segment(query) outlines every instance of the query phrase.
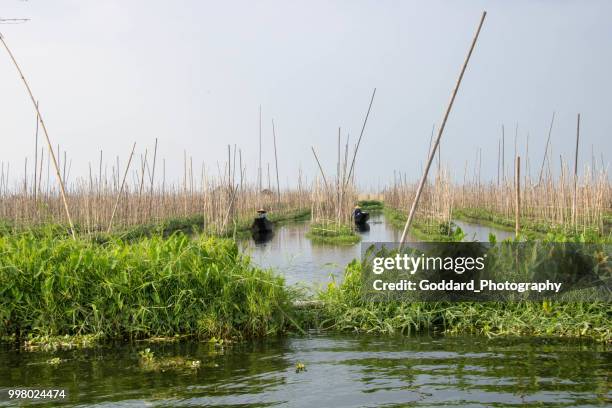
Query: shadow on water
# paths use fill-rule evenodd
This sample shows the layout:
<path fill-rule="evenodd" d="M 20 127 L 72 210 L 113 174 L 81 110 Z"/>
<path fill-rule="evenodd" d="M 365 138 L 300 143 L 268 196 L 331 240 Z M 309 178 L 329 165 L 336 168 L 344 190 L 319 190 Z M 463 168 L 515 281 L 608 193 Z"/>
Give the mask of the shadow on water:
<path fill-rule="evenodd" d="M 121 345 L 85 351 L 67 351 L 55 353 L 15 353 L 0 349 L 0 390 L 5 396 L 8 389 L 16 386 L 43 388 L 66 388 L 69 396 L 65 404 L 87 406 L 296 406 L 300 407 L 391 406 L 406 404 L 421 406 L 503 406 L 552 404 L 556 406 L 585 406 L 604 405 L 611 396 L 608 383 L 612 359 L 605 345 L 583 344 L 576 342 L 527 339 L 490 339 L 479 337 L 385 337 L 338 335 L 316 335 L 239 344 L 226 349 L 212 348 L 206 343 L 190 342 L 161 345 Z M 138 351 L 149 346 L 157 358 L 181 356 L 202 361 L 199 369 L 148 371 L 138 364 Z M 50 366 L 44 362 L 55 355 L 63 362 Z M 305 364 L 306 371 L 296 372 L 295 365 L 299 361 Z M 0 398 L 0 406 L 7 405 Z"/>
<path fill-rule="evenodd" d="M 363 233 L 369 232 L 370 230 L 370 226 L 368 222 L 364 223 L 356 224 L 356 229 L 357 227 L 358 232 Z"/>
<path fill-rule="evenodd" d="M 270 231 L 253 231 L 251 236 L 255 244 L 264 244 L 272 240 L 274 236 L 274 231 L 272 230 Z"/>

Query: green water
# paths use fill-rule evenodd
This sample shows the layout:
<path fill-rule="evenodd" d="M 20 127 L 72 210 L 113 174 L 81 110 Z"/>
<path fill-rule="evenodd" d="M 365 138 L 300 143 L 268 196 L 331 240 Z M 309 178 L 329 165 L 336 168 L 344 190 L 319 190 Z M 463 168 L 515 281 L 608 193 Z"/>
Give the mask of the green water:
<path fill-rule="evenodd" d="M 112 345 L 83 351 L 41 352 L 16 352 L 5 345 L 0 354 L 0 406 L 11 406 L 6 397 L 7 389 L 12 387 L 65 388 L 69 396 L 63 401 L 46 402 L 48 405 L 91 406 L 204 406 L 237 407 L 287 406 L 306 407 L 407 406 L 602 406 L 611 402 L 610 379 L 612 371 L 612 356 L 609 346 L 571 341 L 535 339 L 488 339 L 481 337 L 375 337 L 365 335 L 313 335 L 239 344 L 223 348 L 197 342 L 157 345 L 143 343 Z M 138 352 L 148 346 L 158 358 L 181 356 L 202 361 L 199 369 L 185 368 L 162 371 L 147 370 L 139 362 Z M 44 363 L 54 356 L 63 359 L 57 366 Z M 296 372 L 295 366 L 298 361 L 305 363 L 306 371 Z"/>

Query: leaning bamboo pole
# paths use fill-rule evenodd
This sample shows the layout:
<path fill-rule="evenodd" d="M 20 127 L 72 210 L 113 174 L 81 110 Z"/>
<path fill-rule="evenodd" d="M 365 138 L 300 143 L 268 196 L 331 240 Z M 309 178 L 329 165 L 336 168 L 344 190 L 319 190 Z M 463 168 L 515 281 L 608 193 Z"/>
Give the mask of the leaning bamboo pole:
<path fill-rule="evenodd" d="M 538 179 L 538 185 L 541 183 L 543 175 L 544 168 L 547 157 L 548 150 L 551 136 L 553 126 L 555 117 L 555 112 L 553 112 L 548 135 L 547 141 L 546 143 L 544 155 Z"/>
<path fill-rule="evenodd" d="M 70 212 L 68 205 L 64 183 L 60 175 L 59 166 L 53 150 L 46 126 L 41 114 L 36 100 L 34 97 L 30 87 L 21 69 L 11 51 L 6 43 L 2 34 L 0 32 L 0 40 L 9 55 L 21 78 L 26 88 L 35 109 L 39 121 L 44 133 L 53 162 L 60 187 L 61 197 L 62 197 L 65 213 L 67 217 L 73 239 L 76 239 L 76 235 Z"/>
<path fill-rule="evenodd" d="M 358 150 L 360 145 L 369 116 L 375 95 L 376 91 L 376 88 L 374 88 L 369 105 L 362 127 L 357 143 L 355 147 L 353 156 L 346 183 L 348 183 L 352 176 L 354 171 L 354 167 Z"/>
<path fill-rule="evenodd" d="M 455 86 L 452 92 L 450 100 L 446 110 L 432 150 L 430 151 L 427 163 L 418 187 L 416 193 L 413 203 L 400 240 L 399 249 L 401 250 L 413 220 L 423 188 L 427 179 L 428 173 L 432 163 L 434 156 L 439 144 L 449 115 L 459 88 L 469 61 L 474 49 L 486 16 L 486 11 L 483 11 L 478 27 L 474 36 L 468 53 L 465 59 Z"/>
<path fill-rule="evenodd" d="M 107 233 L 110 233 L 112 226 L 113 221 L 118 205 L 121 196 L 124 188 L 126 179 L 133 156 L 136 145 L 134 142 L 131 153 L 128 160 L 123 178 L 120 189 L 117 194 L 116 200 L 112 211 L 109 223 L 107 230 Z"/>

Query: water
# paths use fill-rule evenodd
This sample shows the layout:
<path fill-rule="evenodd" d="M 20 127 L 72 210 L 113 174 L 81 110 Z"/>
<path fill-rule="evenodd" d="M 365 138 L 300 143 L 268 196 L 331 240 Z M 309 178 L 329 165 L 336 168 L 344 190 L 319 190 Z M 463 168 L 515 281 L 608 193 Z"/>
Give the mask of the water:
<path fill-rule="evenodd" d="M 487 242 L 489 241 L 489 234 L 495 235 L 498 242 L 508 238 L 514 238 L 516 233 L 508 231 L 475 223 L 467 222 L 458 220 L 454 220 L 454 223 L 458 226 L 464 231 L 466 235 L 465 240 Z"/>
<path fill-rule="evenodd" d="M 89 350 L 26 353 L 0 343 L 0 406 L 16 405 L 6 400 L 8 387 L 65 388 L 69 395 L 62 405 L 83 407 L 182 406 L 255 407 L 280 406 L 302 407 L 425 406 L 514 406 L 520 405 L 601 406 L 611 403 L 610 376 L 612 369 L 612 353 L 609 345 L 529 338 L 439 337 L 377 337 L 365 335 L 314 335 L 244 343 L 222 348 L 199 342 L 168 344 L 131 343 L 113 344 Z M 273 268 L 286 276 L 288 283 L 306 282 L 311 284 L 324 283 L 332 276 L 339 280 L 346 263 L 360 256 L 360 244 L 340 247 L 312 244 L 305 236 L 308 223 L 281 226 L 271 241 L 264 244 L 243 243 L 257 265 Z M 138 352 L 149 346 L 157 358 L 181 357 L 202 362 L 199 368 L 150 370 L 140 364 Z M 373 216 L 370 231 L 363 233 L 363 242 L 398 242 L 400 232 L 386 224 L 383 216 Z M 471 238 L 487 241 L 491 229 L 474 224 L 457 222 Z M 296 372 L 295 366 L 298 361 L 305 364 L 306 371 Z M 47 364 L 47 360 L 58 357 L 62 360 L 58 365 Z M 507 232 L 493 230 L 501 240 Z M 48 406 L 60 405 L 55 401 Z"/>
<path fill-rule="evenodd" d="M 289 224 L 279 227 L 270 241 L 263 243 L 256 243 L 250 240 L 243 243 L 245 249 L 251 256 L 253 263 L 261 267 L 274 269 L 285 276 L 287 283 L 291 285 L 299 283 L 309 286 L 317 286 L 324 285 L 332 279 L 340 281 L 347 264 L 354 259 L 359 259 L 361 255 L 361 244 L 369 242 L 399 242 L 402 232 L 387 224 L 383 215 L 372 215 L 369 222 L 370 230 L 366 232 L 359 232 L 362 236 L 362 242 L 354 245 L 329 245 L 312 243 L 305 235 L 309 229 L 309 222 Z M 474 240 L 488 242 L 489 233 L 494 233 L 499 241 L 509 237 L 514 237 L 513 233 L 477 224 L 460 221 L 454 221 L 466 234 L 466 240 Z M 416 239 L 408 236 L 408 242 Z"/>
<path fill-rule="evenodd" d="M 315 335 L 240 344 L 223 349 L 196 342 L 163 345 L 123 344 L 82 351 L 21 353 L 0 349 L 0 406 L 6 406 L 6 388 L 18 387 L 67 388 L 68 398 L 62 403 L 72 406 L 122 407 L 141 406 L 190 406 L 253 407 L 276 406 L 311 407 L 397 406 L 405 404 L 421 406 L 505 406 L 550 404 L 557 406 L 598 406 L 611 402 L 609 378 L 612 367 L 612 355 L 606 346 L 557 340 L 515 339 L 488 339 L 481 337 L 377 337 L 365 335 Z M 148 371 L 139 364 L 138 351 L 150 346 L 156 357 L 181 356 L 202 361 L 199 369 Z M 48 366 L 45 361 L 56 356 L 64 360 L 56 366 Z M 296 373 L 295 366 L 298 360 L 305 365 L 306 371 Z"/>
<path fill-rule="evenodd" d="M 270 241 L 263 243 L 256 243 L 251 240 L 245 243 L 246 251 L 250 254 L 254 264 L 266 268 L 272 268 L 285 276 L 287 283 L 291 285 L 296 283 L 317 284 L 324 284 L 332 279 L 340 280 L 346 266 L 351 260 L 360 258 L 361 252 L 361 243 L 353 245 L 331 245 L 312 243 L 305 235 L 309 229 L 309 222 L 284 225 L 278 228 Z M 363 242 L 397 242 L 401 237 L 401 233 L 387 223 L 382 215 L 373 215 L 369 222 L 370 230 L 366 232 L 361 232 Z"/>

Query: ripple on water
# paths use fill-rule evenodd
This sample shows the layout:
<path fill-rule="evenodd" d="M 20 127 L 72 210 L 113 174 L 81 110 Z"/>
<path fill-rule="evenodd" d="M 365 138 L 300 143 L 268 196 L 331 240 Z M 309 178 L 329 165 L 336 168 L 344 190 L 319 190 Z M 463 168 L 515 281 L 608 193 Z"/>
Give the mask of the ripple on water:
<path fill-rule="evenodd" d="M 244 343 L 213 352 L 207 344 L 194 342 L 149 345 L 156 356 L 180 356 L 202 360 L 202 368 L 195 370 L 156 372 L 141 370 L 136 354 L 142 345 L 121 345 L 83 351 L 68 351 L 56 353 L 17 353 L 4 349 L 0 353 L 0 390 L 17 386 L 68 388 L 70 397 L 67 403 L 74 406 L 269 406 L 390 406 L 409 403 L 424 406 L 476 406 L 534 404 L 577 405 L 592 406 L 604 404 L 611 398 L 608 379 L 612 361 L 609 346 L 557 340 L 528 339 L 489 339 L 478 337 L 376 337 L 364 335 L 317 335 Z M 34 363 L 46 361 L 51 355 L 66 360 L 54 367 Z M 307 369 L 296 373 L 295 365 L 300 360 Z"/>

